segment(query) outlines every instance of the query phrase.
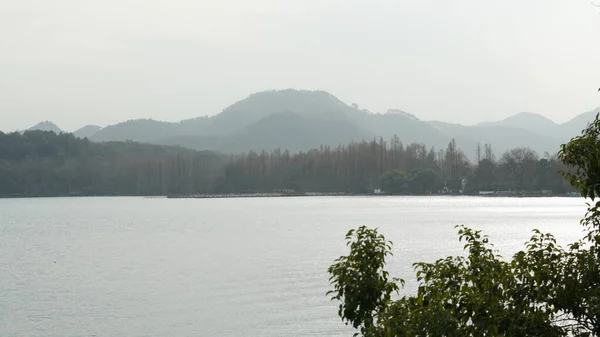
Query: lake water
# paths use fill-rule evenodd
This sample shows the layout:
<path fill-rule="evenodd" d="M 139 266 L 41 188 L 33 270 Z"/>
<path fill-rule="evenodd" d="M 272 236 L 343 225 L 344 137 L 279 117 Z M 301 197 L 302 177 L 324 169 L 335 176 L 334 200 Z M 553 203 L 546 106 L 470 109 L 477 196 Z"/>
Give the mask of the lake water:
<path fill-rule="evenodd" d="M 395 255 L 389 265 L 392 276 L 403 276 L 408 282 L 406 292 L 414 291 L 415 283 L 411 265 L 417 261 L 429 261 L 461 252 L 454 226 L 460 223 L 484 230 L 505 257 L 521 248 L 534 228 L 553 232 L 563 244 L 583 236 L 578 221 L 585 212 L 584 199 L 574 198 L 377 197 L 302 197 L 297 198 L 211 199 L 83 198 L 11 199 L 0 200 L 0 336 L 179 336 L 278 336 L 349 336 L 349 331 L 337 317 L 337 305 L 324 295 L 330 288 L 326 270 L 333 260 L 346 252 L 344 236 L 349 229 L 364 225 L 376 227 L 393 242 Z"/>

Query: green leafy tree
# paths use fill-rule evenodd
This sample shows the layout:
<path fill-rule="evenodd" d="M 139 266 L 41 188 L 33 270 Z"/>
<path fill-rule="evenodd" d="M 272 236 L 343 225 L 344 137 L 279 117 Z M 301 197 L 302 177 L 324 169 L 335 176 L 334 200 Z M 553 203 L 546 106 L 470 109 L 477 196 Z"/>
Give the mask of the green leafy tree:
<path fill-rule="evenodd" d="M 458 232 L 460 240 L 465 242 L 467 256 L 449 257 L 430 263 L 418 263 L 414 264 L 419 285 L 416 295 L 402 297 L 395 301 L 389 301 L 389 292 L 399 288 L 390 283 L 388 273 L 375 267 L 383 268 L 385 256 L 389 255 L 391 247 L 378 231 L 360 227 L 360 231 L 369 235 L 347 236 L 351 252 L 348 256 L 341 257 L 329 270 L 334 287 L 333 298 L 341 301 L 339 315 L 345 321 L 360 329 L 363 336 L 561 336 L 565 334 L 564 328 L 553 324 L 556 317 L 550 305 L 538 302 L 525 294 L 519 280 L 518 265 L 503 260 L 480 232 L 461 226 Z M 365 267 L 359 263 L 375 262 Z M 386 277 L 377 278 L 378 274 Z M 361 261 L 352 263 L 348 261 Z"/>
<path fill-rule="evenodd" d="M 403 286 L 403 280 L 395 284 L 384 269 L 386 256 L 391 255 L 391 246 L 378 231 L 360 227 L 360 235 L 354 235 L 352 230 L 346 238 L 350 249 L 350 255 L 340 257 L 330 269 L 333 299 L 341 301 L 339 313 L 341 319 L 359 329 L 362 336 L 582 336 L 600 336 L 600 201 L 595 201 L 600 195 L 600 116 L 595 121 L 584 130 L 582 134 L 561 147 L 559 157 L 567 167 L 563 172 L 564 176 L 584 196 L 592 200 L 581 223 L 587 231 L 584 238 L 564 248 L 558 245 L 552 235 L 535 231 L 523 250 L 508 260 L 502 258 L 482 233 L 460 225 L 458 232 L 460 241 L 465 242 L 466 256 L 452 256 L 429 263 L 414 263 L 418 284 L 417 294 L 405 295 L 396 300 L 390 300 L 390 294 Z M 522 173 L 518 165 L 513 163 L 515 173 Z M 526 159 L 535 157 L 527 155 Z"/>
<path fill-rule="evenodd" d="M 410 183 L 410 188 L 413 193 L 418 194 L 427 194 L 436 192 L 440 190 L 443 186 L 443 182 L 441 178 L 438 173 L 431 169 L 425 169 L 417 172 L 412 179 Z"/>
<path fill-rule="evenodd" d="M 333 299 L 342 301 L 339 307 L 339 314 L 345 322 L 365 333 L 374 328 L 376 321 L 376 314 L 389 305 L 392 293 L 398 290 L 398 285 L 389 278 L 389 273 L 383 269 L 385 265 L 385 257 L 391 255 L 392 242 L 387 241 L 375 230 L 369 229 L 363 226 L 355 230 L 350 230 L 345 237 L 351 252 L 348 256 L 342 256 L 329 268 L 329 272 L 332 276 L 330 280 L 334 285 L 334 290 L 327 293 L 333 295 Z"/>
<path fill-rule="evenodd" d="M 388 193 L 395 194 L 403 194 L 408 192 L 411 179 L 406 171 L 394 170 L 392 171 L 388 171 L 382 174 L 380 178 L 380 184 L 383 190 Z"/>
<path fill-rule="evenodd" d="M 583 239 L 570 245 L 567 252 L 563 254 L 561 262 L 562 269 L 558 281 L 565 286 L 556 285 L 556 294 L 555 305 L 567 314 L 571 324 L 576 328 L 577 332 L 589 332 L 594 336 L 600 336 L 600 200 L 597 199 L 600 195 L 600 115 L 597 115 L 594 121 L 583 130 L 581 135 L 572 139 L 569 143 L 562 145 L 558 157 L 571 168 L 562 172 L 564 177 L 585 197 L 592 201 L 588 204 L 588 210 L 581 222 L 587 232 Z"/>
<path fill-rule="evenodd" d="M 392 194 L 417 194 L 419 195 L 435 193 L 443 187 L 443 181 L 437 172 L 431 169 L 425 169 L 423 170 L 419 170 L 405 171 L 395 170 L 384 172 L 380 177 L 380 184 L 382 189 L 386 192 Z"/>

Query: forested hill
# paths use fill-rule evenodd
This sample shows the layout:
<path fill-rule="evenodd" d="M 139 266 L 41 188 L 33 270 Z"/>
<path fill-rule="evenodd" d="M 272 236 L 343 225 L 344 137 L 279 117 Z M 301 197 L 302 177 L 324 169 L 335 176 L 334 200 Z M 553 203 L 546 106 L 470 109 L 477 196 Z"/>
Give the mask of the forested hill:
<path fill-rule="evenodd" d="M 147 119 L 132 120 L 105 127 L 90 136 L 91 141 L 120 141 L 131 140 L 166 145 L 179 145 L 200 150 L 213 150 L 231 154 L 285 148 L 291 151 L 305 151 L 321 144 L 331 146 L 381 138 L 389 139 L 395 134 L 406 144 L 415 142 L 425 144 L 429 147 L 444 148 L 452 138 L 456 139 L 470 158 L 474 156 L 477 143 L 492 143 L 499 152 L 518 146 L 528 146 L 540 153 L 558 151 L 560 145 L 578 133 L 596 114 L 588 113 L 563 125 L 558 125 L 538 115 L 530 114 L 521 114 L 503 121 L 472 126 L 454 125 L 448 123 L 423 121 L 411 114 L 397 109 L 391 109 L 385 113 L 373 113 L 354 104 L 349 105 L 327 92 L 289 89 L 256 93 L 231 105 L 215 116 L 194 118 L 175 123 L 164 122 Z"/>
<path fill-rule="evenodd" d="M 78 195 L 162 195 L 189 190 L 206 190 L 215 179 L 214 175 L 223 162 L 223 156 L 212 152 L 200 152 L 177 147 L 170 147 L 129 142 L 117 142 L 95 143 L 65 133 L 59 134 L 49 131 L 36 130 L 20 133 L 0 134 L 0 196 L 55 196 Z"/>
<path fill-rule="evenodd" d="M 525 192 L 549 190 L 559 194 L 567 191 L 568 186 L 558 172 L 565 167 L 553 156 L 540 157 L 535 151 L 525 147 L 518 147 L 496 155 L 489 143 L 480 146 L 475 161 L 470 161 L 454 140 L 450 141 L 445 149 L 436 150 L 421 143 L 403 144 L 397 136 L 386 140 L 355 142 L 335 147 L 320 146 L 308 151 L 295 152 L 279 149 L 228 156 L 208 151 L 197 151 L 178 147 L 143 144 L 131 141 L 96 143 L 67 134 L 59 134 L 49 131 L 28 131 L 21 133 L 0 134 L 0 196 L 157 195 L 178 195 L 224 193 L 266 193 L 284 190 L 304 192 L 370 193 L 379 188 L 389 193 L 418 195 L 442 193 L 447 182 L 468 181 L 463 192 L 477 194 L 479 190 Z"/>

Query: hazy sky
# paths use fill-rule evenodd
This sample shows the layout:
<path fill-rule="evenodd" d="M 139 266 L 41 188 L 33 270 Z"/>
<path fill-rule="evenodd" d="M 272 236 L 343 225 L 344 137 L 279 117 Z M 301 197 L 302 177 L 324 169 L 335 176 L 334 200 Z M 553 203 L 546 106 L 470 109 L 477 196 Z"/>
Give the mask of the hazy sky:
<path fill-rule="evenodd" d="M 390 1 L 320 0 L 96 0 L 0 0 L 0 130 L 24 129 L 42 120 L 52 120 L 68 132 L 86 124 L 106 125 L 133 118 L 149 118 L 172 121 L 220 112 L 224 107 L 256 91 L 290 88 L 327 90 L 349 104 L 354 103 L 378 113 L 397 107 L 422 118 L 467 123 L 499 119 L 523 111 L 537 112 L 560 122 L 600 105 L 600 10 L 587 0 L 394 0 Z"/>

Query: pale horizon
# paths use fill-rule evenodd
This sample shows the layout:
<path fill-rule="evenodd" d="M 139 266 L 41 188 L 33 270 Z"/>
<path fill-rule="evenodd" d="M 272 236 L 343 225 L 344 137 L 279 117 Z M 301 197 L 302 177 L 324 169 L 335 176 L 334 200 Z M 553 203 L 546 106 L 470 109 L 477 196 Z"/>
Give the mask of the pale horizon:
<path fill-rule="evenodd" d="M 302 2 L 263 0 L 254 1 L 228 0 L 217 3 L 189 0 L 107 1 L 99 2 L 25 0 L 0 3 L 0 40 L 4 46 L 0 58 L 0 131 L 23 130 L 47 119 L 68 132 L 89 124 L 105 126 L 132 119 L 145 118 L 172 122 L 219 113 L 227 106 L 256 92 L 288 88 L 327 91 L 346 103 L 382 113 L 390 109 L 402 109 L 425 121 L 434 120 L 467 125 L 500 120 L 524 111 L 540 114 L 559 124 L 600 106 L 600 61 L 600 45 L 596 43 L 600 26 L 600 10 L 588 1 L 534 0 L 526 2 L 512 0 L 490 3 L 473 0 L 463 0 L 453 4 L 433 1 L 325 1 L 309 0 Z"/>
<path fill-rule="evenodd" d="M 581 114 L 595 110 L 600 108 L 600 106 L 576 113 L 564 121 L 556 121 L 542 114 L 534 112 L 526 111 L 517 112 L 495 120 L 482 120 L 471 123 L 460 123 L 449 120 L 437 119 L 423 119 L 418 115 L 400 108 L 392 108 L 394 109 L 398 109 L 414 115 L 421 120 L 427 122 L 437 121 L 463 125 L 467 126 L 471 126 L 486 122 L 497 122 L 509 117 L 522 113 L 531 113 L 540 115 L 545 117 L 557 124 L 562 124 L 576 117 Z M 51 122 L 66 132 L 73 132 L 86 126 L 99 126 L 103 128 L 112 125 L 128 121 L 126 120 L 121 120 L 114 123 L 103 125 L 92 123 L 84 124 L 74 128 L 68 129 L 51 119 L 44 119 L 27 126 L 12 130 L 0 130 L 4 132 L 22 131 L 43 122 Z M 146 117 L 132 118 L 127 120 L 145 119 L 149 119 L 161 122 L 176 123 L 188 119 L 207 116 L 210 117 L 214 116 L 221 112 L 223 108 L 217 113 L 209 115 L 195 116 L 191 116 L 186 118 L 174 120 L 164 120 Z M 367 107 L 359 106 L 359 109 L 366 109 L 373 113 L 383 114 L 388 111 L 372 111 Z M 342 100 L 342 101 L 348 105 L 353 104 Z M 275 90 L 286 90 L 284 89 L 272 89 Z M 232 104 L 238 101 L 236 101 L 231 103 Z"/>

